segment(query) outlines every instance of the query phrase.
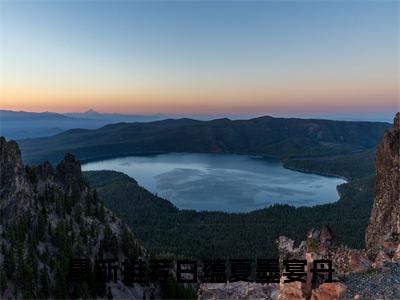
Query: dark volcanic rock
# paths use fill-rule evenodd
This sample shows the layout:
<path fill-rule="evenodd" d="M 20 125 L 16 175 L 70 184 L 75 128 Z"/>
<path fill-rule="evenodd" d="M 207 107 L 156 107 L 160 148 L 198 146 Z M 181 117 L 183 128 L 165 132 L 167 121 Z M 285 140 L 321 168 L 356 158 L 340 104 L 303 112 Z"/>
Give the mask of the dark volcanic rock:
<path fill-rule="evenodd" d="M 71 192 L 71 188 L 76 188 L 80 190 L 84 187 L 83 176 L 81 170 L 81 165 L 79 161 L 75 159 L 74 155 L 67 153 L 64 158 L 56 168 L 56 176 L 59 181 L 63 184 L 64 189 L 67 193 Z"/>
<path fill-rule="evenodd" d="M 375 194 L 373 207 L 369 223 L 366 232 L 366 246 L 369 253 L 372 256 L 376 255 L 378 251 L 382 249 L 388 252 L 393 252 L 400 241 L 400 112 L 395 117 L 393 127 L 386 132 L 383 139 L 377 148 L 376 157 L 376 167 Z"/>
<path fill-rule="evenodd" d="M 18 299 L 57 298 L 80 298 L 78 293 L 89 294 L 94 298 L 105 295 L 106 285 L 95 289 L 93 285 L 82 288 L 66 284 L 69 263 L 72 259 L 87 257 L 92 265 L 97 257 L 122 259 L 126 257 L 133 258 L 146 257 L 145 251 L 140 242 L 124 222 L 102 204 L 83 178 L 80 162 L 72 155 L 68 153 L 55 170 L 48 161 L 38 166 L 23 166 L 21 159 L 21 154 L 17 143 L 0 138 L 0 259 L 1 299 L 14 298 Z M 131 298 L 130 294 L 141 299 L 143 294 L 147 299 L 151 295 L 160 296 L 159 288 L 152 284 L 134 288 L 121 284 L 109 286 L 114 294 L 120 298 Z M 21 276 L 29 271 L 32 276 Z"/>
<path fill-rule="evenodd" d="M 15 141 L 11 141 L 7 142 L 4 137 L 0 137 L 0 207 L 2 210 L 2 215 L 4 218 L 8 218 L 23 214 L 32 208 L 32 200 L 30 196 L 33 190 L 23 166 L 21 159 L 21 154 L 18 145 Z"/>

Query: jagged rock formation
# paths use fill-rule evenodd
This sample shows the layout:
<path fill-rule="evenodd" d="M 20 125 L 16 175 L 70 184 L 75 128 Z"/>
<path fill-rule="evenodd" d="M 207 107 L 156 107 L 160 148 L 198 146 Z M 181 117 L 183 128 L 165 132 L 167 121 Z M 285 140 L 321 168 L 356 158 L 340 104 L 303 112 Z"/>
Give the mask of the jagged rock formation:
<path fill-rule="evenodd" d="M 296 299 L 337 299 L 357 297 L 361 295 L 363 299 L 387 297 L 391 299 L 400 298 L 400 287 L 398 279 L 400 272 L 400 149 L 400 113 L 396 114 L 392 128 L 387 131 L 378 147 L 376 154 L 376 165 L 375 194 L 374 202 L 370 220 L 366 233 L 366 249 L 349 249 L 335 241 L 331 231 L 326 227 L 321 230 L 314 229 L 309 232 L 307 240 L 302 242 L 299 247 L 294 248 L 294 242 L 286 237 L 278 237 L 278 247 L 281 259 L 307 259 L 307 271 L 313 260 L 323 258 L 332 260 L 334 268 L 345 285 L 330 285 L 311 290 L 309 280 L 304 284 L 281 284 L 278 299 L 288 299 L 296 297 Z"/>
<path fill-rule="evenodd" d="M 80 163 L 71 154 L 67 154 L 55 169 L 47 162 L 38 166 L 24 167 L 21 161 L 21 154 L 17 143 L 0 137 L 0 286 L 1 298 L 16 297 L 30 298 L 100 297 L 106 295 L 108 287 L 94 283 L 78 283 L 72 286 L 68 278 L 68 264 L 71 258 L 89 258 L 92 263 L 97 258 L 136 258 L 145 254 L 145 250 L 128 226 L 111 211 L 104 207 L 85 181 L 82 175 Z M 109 285 L 111 293 L 124 297 L 135 295 L 140 299 L 156 295 L 160 292 L 154 285 L 128 287 L 120 283 Z"/>
<path fill-rule="evenodd" d="M 376 154 L 376 163 L 375 194 L 373 207 L 369 223 L 366 232 L 366 246 L 371 256 L 376 255 L 379 250 L 384 250 L 390 254 L 393 254 L 400 243 L 400 113 L 397 113 L 392 128 L 386 131 L 383 139 L 378 146 Z"/>
<path fill-rule="evenodd" d="M 295 282 L 285 283 L 282 275 L 280 285 L 267 289 L 261 284 L 252 284 L 252 291 L 258 291 L 254 295 L 263 295 L 263 299 L 294 300 L 292 299 L 305 300 L 374 299 L 400 299 L 400 158 L 400 113 L 396 114 L 392 128 L 387 131 L 377 149 L 376 160 L 375 198 L 370 220 L 366 233 L 366 249 L 351 249 L 340 243 L 334 236 L 331 229 L 326 226 L 320 229 L 314 229 L 310 230 L 305 241 L 302 241 L 296 248 L 294 241 L 282 235 L 276 240 L 281 262 L 285 259 L 302 259 L 307 261 L 306 270 L 306 282 Z M 312 275 L 309 271 L 315 259 L 331 259 L 336 275 L 333 283 L 324 283 L 315 288 L 311 282 Z M 222 287 L 201 285 L 199 299 L 216 299 L 227 294 L 227 286 Z M 240 299 L 247 299 L 248 284 L 242 283 L 237 285 L 236 292 L 228 294 L 231 298 Z"/>
<path fill-rule="evenodd" d="M 281 236 L 277 239 L 277 243 L 280 260 L 289 259 L 307 259 L 311 264 L 314 259 L 332 259 L 333 267 L 338 274 L 346 274 L 363 271 L 370 269 L 371 263 L 367 258 L 367 256 L 364 250 L 356 249 L 351 249 L 340 243 L 333 234 L 331 229 L 327 226 L 324 226 L 320 229 L 313 228 L 308 232 L 306 240 L 301 242 L 298 247 L 294 247 L 294 241 L 286 237 Z"/>
<path fill-rule="evenodd" d="M 20 158 L 21 154 L 17 143 L 13 141 L 7 143 L 3 137 L 0 137 L 0 194 L 2 213 L 5 218 L 8 219 L 17 215 L 23 214 L 30 210 L 33 206 L 33 199 L 31 198 L 32 186 L 29 181 Z M 13 201 L 13 199 L 19 199 L 19 201 Z"/>
<path fill-rule="evenodd" d="M 400 299 L 400 264 L 398 258 L 399 249 L 391 259 L 383 250 L 379 251 L 374 262 L 368 259 L 367 252 L 363 249 L 351 249 L 339 243 L 332 234 L 327 240 L 321 232 L 332 232 L 326 227 L 320 230 L 316 229 L 310 230 L 305 241 L 301 242 L 298 247 L 294 247 L 294 242 L 286 237 L 279 237 L 278 241 L 278 247 L 281 259 L 303 259 L 307 260 L 306 272 L 307 272 L 307 279 L 305 283 L 298 282 L 284 283 L 282 276 L 277 299 L 280 300 L 298 299 L 304 300 L 309 299 L 313 300 L 320 299 L 328 300 L 351 299 Z M 328 259 L 332 260 L 334 271 L 334 283 L 324 283 L 318 287 L 314 287 L 311 282 L 312 275 L 309 271 L 315 259 Z"/>

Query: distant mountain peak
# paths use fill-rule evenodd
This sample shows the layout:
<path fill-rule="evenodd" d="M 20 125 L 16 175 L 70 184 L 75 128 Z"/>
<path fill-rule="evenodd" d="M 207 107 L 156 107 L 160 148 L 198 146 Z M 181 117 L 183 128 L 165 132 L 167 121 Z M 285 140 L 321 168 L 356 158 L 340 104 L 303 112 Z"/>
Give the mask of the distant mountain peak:
<path fill-rule="evenodd" d="M 99 115 L 101 114 L 93 109 L 90 109 L 84 112 L 84 114 L 86 114 Z"/>

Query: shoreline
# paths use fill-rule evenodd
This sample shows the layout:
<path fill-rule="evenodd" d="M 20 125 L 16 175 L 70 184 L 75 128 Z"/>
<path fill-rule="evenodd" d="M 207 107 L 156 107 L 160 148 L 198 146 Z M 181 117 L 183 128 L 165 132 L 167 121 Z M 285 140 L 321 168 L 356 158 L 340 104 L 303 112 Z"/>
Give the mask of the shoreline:
<path fill-rule="evenodd" d="M 283 161 L 283 167 L 289 170 L 312 174 L 320 175 L 329 177 L 333 177 L 342 179 L 346 181 L 346 183 L 350 183 L 351 181 L 351 179 L 339 174 L 332 173 L 320 171 L 305 169 L 289 166 L 287 166 Z"/>
<path fill-rule="evenodd" d="M 108 154 L 91 157 L 83 158 L 78 158 L 82 165 L 88 163 L 95 162 L 103 160 L 121 158 L 133 156 L 153 156 L 165 154 L 179 153 L 186 154 L 202 154 L 231 155 L 235 155 L 254 156 L 260 159 L 269 159 L 279 161 L 282 165 L 282 167 L 289 170 L 303 173 L 319 175 L 328 177 L 332 177 L 342 179 L 346 181 L 346 183 L 350 183 L 351 179 L 339 174 L 321 171 L 300 168 L 286 165 L 288 164 L 285 163 L 290 162 L 291 158 L 281 158 L 274 156 L 267 156 L 258 154 L 238 153 L 223 153 L 219 152 L 215 153 L 209 152 L 169 152 L 156 151 L 152 152 L 131 152 L 115 154 Z"/>

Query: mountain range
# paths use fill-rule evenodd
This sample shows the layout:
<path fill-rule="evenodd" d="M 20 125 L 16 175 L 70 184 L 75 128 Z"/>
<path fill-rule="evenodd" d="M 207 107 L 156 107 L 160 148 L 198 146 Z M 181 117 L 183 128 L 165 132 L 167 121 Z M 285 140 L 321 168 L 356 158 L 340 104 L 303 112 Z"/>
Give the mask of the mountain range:
<path fill-rule="evenodd" d="M 99 128 L 107 124 L 121 122 L 142 122 L 158 120 L 165 118 L 161 115 L 134 115 L 120 114 L 100 113 L 93 110 L 89 110 L 83 113 L 63 113 L 65 114 L 50 112 L 30 112 L 6 110 L 0 110 L 0 135 L 10 139 L 20 139 L 54 135 L 69 129 L 75 128 L 92 129 Z"/>
<path fill-rule="evenodd" d="M 60 160 L 65 152 L 71 152 L 83 161 L 119 156 L 148 153 L 183 152 L 251 154 L 280 157 L 310 157 L 345 154 L 374 149 L 386 129 L 390 127 L 390 123 L 376 122 L 359 122 L 290 118 L 276 118 L 267 116 L 245 120 L 216 119 L 209 121 L 203 121 L 185 118 L 179 119 L 168 119 L 160 121 L 110 124 L 95 130 L 81 129 L 72 129 L 53 136 L 19 141 L 24 161 L 28 163 L 33 163 L 45 160 L 53 162 Z"/>

